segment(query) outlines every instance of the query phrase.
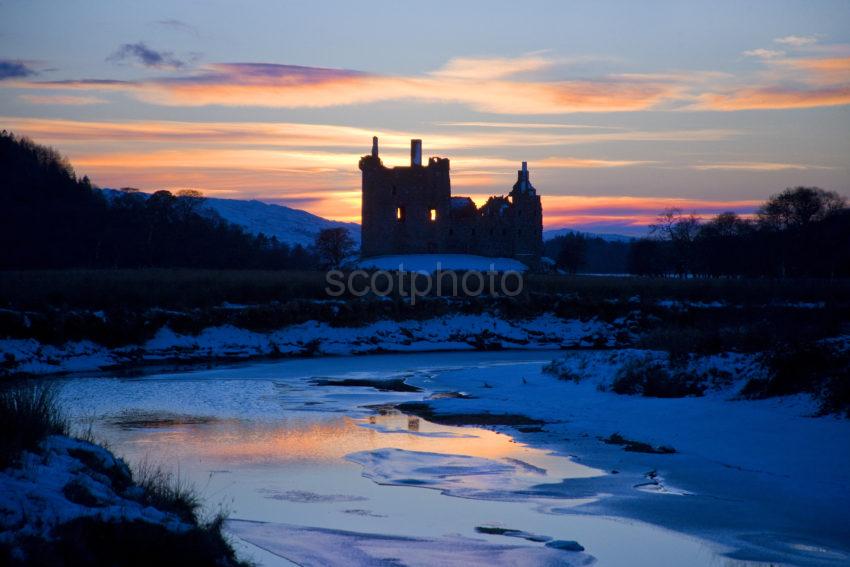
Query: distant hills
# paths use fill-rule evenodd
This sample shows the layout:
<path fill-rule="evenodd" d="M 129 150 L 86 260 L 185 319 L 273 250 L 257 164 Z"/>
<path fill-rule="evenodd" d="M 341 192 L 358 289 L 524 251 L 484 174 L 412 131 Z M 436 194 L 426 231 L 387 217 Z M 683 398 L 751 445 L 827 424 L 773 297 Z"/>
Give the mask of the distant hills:
<path fill-rule="evenodd" d="M 329 220 L 302 210 L 255 200 L 212 198 L 206 197 L 204 203 L 205 208 L 212 211 L 228 221 L 241 227 L 251 234 L 264 234 L 270 237 L 274 236 L 281 242 L 291 245 L 299 244 L 303 246 L 312 245 L 317 234 L 323 229 L 340 227 L 348 229 L 358 246 L 360 241 L 360 224 Z M 114 188 L 102 190 L 109 196 L 119 193 Z"/>

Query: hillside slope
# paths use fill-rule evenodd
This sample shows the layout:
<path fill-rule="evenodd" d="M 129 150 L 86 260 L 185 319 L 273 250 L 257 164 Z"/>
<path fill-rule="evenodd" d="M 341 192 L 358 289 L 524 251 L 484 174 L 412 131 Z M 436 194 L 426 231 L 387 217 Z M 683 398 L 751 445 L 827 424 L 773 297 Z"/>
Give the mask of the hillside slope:
<path fill-rule="evenodd" d="M 319 231 L 329 228 L 347 228 L 359 246 L 360 228 L 359 224 L 328 220 L 303 210 L 252 200 L 207 198 L 206 205 L 227 220 L 242 227 L 253 234 L 263 233 L 269 236 L 275 236 L 282 242 L 307 246 L 313 243 L 316 235 Z"/>

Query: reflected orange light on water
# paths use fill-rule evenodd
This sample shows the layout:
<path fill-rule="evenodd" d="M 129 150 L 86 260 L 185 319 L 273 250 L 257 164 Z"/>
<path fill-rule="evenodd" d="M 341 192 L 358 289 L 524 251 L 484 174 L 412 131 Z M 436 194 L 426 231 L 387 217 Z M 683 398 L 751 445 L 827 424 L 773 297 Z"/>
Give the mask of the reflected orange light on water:
<path fill-rule="evenodd" d="M 457 428 L 444 427 L 404 414 L 375 415 L 363 420 L 342 417 L 321 421 L 286 420 L 268 425 L 227 420 L 166 430 L 153 430 L 140 441 L 143 445 L 154 445 L 160 450 L 165 446 L 179 448 L 180 452 L 223 462 L 241 462 L 268 463 L 303 460 L 316 461 L 339 461 L 350 453 L 376 449 L 390 446 L 412 451 L 449 453 L 496 459 L 512 456 L 524 447 L 506 435 L 479 428 L 463 428 L 458 437 Z"/>

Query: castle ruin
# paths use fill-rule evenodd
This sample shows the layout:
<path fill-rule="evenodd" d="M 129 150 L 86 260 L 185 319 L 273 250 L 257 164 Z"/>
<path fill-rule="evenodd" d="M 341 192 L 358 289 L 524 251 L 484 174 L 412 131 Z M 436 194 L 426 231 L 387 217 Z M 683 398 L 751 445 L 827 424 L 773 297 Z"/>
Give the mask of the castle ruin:
<path fill-rule="evenodd" d="M 542 208 L 540 199 L 530 181 L 526 161 L 518 172 L 517 180 L 508 196 L 492 196 L 478 209 L 470 197 L 452 197 L 451 192 L 449 159 L 432 156 L 423 167 L 421 140 L 411 140 L 411 159 L 409 167 L 384 167 L 378 151 L 378 139 L 374 136 L 371 154 L 360 158 L 359 167 L 362 172 L 362 200 L 361 255 L 365 257 L 399 254 L 452 253 L 514 258 L 533 268 L 538 268 L 543 251 L 542 234 Z"/>

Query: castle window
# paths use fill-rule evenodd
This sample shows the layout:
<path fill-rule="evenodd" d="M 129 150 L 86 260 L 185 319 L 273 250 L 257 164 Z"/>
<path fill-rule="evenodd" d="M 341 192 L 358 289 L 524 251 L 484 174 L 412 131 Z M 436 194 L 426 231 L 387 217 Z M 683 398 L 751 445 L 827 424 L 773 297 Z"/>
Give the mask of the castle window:
<path fill-rule="evenodd" d="M 435 222 L 437 219 L 437 213 L 436 209 L 432 209 L 434 208 L 430 209 L 429 215 L 430 221 Z"/>
<path fill-rule="evenodd" d="M 397 193 L 397 189 L 395 185 L 392 186 L 392 190 L 391 194 L 395 196 Z"/>
<path fill-rule="evenodd" d="M 398 207 L 397 210 L 397 221 L 400 222 L 404 222 L 406 217 L 405 211 L 405 207 Z"/>

